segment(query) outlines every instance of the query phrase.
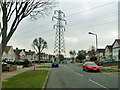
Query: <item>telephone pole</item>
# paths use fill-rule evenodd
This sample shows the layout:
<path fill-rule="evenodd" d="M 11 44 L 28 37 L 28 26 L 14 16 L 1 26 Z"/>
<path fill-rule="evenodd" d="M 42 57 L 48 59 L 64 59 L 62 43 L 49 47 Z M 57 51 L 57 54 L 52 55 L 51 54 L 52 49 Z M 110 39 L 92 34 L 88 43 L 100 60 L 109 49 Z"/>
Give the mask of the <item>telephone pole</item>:
<path fill-rule="evenodd" d="M 55 9 L 54 14 L 58 14 L 58 16 L 53 16 L 52 18 L 52 22 L 55 18 L 57 20 L 57 24 L 54 25 L 54 29 L 56 29 L 55 43 L 54 49 L 54 53 L 58 54 L 59 62 L 62 60 L 60 60 L 60 56 L 63 52 L 65 55 L 65 46 L 64 35 L 65 27 L 64 27 L 62 22 L 64 21 L 66 25 L 67 23 L 65 19 L 64 20 L 65 15 L 61 10 L 56 10 Z"/>

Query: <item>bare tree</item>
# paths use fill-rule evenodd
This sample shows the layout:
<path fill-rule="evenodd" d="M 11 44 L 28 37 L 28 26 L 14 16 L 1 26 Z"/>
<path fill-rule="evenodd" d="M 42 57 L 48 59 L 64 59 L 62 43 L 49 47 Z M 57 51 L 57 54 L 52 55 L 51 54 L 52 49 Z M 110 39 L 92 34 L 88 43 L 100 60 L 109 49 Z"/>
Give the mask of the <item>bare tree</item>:
<path fill-rule="evenodd" d="M 38 53 L 39 57 L 39 64 L 40 62 L 40 55 L 45 48 L 47 48 L 47 42 L 43 39 L 40 37 L 37 39 L 37 38 L 33 40 L 33 44 L 32 45 L 36 52 Z"/>
<path fill-rule="evenodd" d="M 0 51 L 1 51 L 0 54 L 0 88 L 2 88 L 1 73 L 2 69 L 1 66 L 2 68 L 1 58 L 5 48 L 7 44 L 16 30 L 19 25 L 22 21 L 23 19 L 29 16 L 32 18 L 37 19 L 36 17 L 40 15 L 46 14 L 45 13 L 48 9 L 52 9 L 53 6 L 54 8 L 55 2 L 51 0 L 0 0 L 0 13 L 2 18 L 0 18 L 0 26 L 1 24 L 0 29 L 0 39 L 2 36 L 2 39 L 0 43 L 1 48 Z M 9 24 L 9 28 L 8 26 Z"/>
<path fill-rule="evenodd" d="M 26 17 L 29 16 L 32 18 L 37 19 L 35 18 L 39 15 L 45 14 L 45 12 L 49 9 L 51 9 L 54 5 L 55 4 L 54 1 L 50 0 L 2 0 L 1 2 L 0 0 L 0 4 L 2 19 L 1 27 L 2 41 L 1 40 L 2 48 L 2 53 L 3 53 L 6 46 L 8 42 L 16 30 L 21 21 Z M 8 29 L 8 25 L 10 26 Z"/>

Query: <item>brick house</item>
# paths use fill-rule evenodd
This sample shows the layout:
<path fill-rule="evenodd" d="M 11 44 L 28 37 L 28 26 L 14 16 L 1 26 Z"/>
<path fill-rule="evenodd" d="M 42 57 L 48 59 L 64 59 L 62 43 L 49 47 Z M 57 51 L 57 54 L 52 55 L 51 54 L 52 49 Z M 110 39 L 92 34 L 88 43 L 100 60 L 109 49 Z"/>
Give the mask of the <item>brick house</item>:
<path fill-rule="evenodd" d="M 22 60 L 26 59 L 25 49 L 20 49 L 16 48 L 15 50 L 14 48 L 14 51 L 16 55 L 15 60 Z"/>

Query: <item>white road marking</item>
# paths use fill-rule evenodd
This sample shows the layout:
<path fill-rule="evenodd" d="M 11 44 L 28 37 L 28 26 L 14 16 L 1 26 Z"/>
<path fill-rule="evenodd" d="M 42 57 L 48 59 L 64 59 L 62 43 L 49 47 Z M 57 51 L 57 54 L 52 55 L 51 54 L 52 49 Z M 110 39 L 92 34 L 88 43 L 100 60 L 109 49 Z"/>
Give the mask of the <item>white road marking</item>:
<path fill-rule="evenodd" d="M 111 90 L 106 87 L 90 79 L 88 80 L 100 86 L 101 87 L 106 88 L 107 90 Z"/>
<path fill-rule="evenodd" d="M 85 77 L 83 75 L 77 72 L 74 72 L 77 74 L 81 76 L 81 77 Z"/>

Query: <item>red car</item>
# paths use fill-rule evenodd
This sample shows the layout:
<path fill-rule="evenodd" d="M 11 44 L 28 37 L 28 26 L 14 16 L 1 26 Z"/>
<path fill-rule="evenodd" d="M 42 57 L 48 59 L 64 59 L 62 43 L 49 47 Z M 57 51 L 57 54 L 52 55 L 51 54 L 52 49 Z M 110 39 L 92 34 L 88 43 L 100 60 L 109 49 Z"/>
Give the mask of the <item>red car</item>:
<path fill-rule="evenodd" d="M 88 71 L 100 71 L 99 65 L 98 67 L 94 62 L 86 61 L 83 65 L 83 70 Z"/>

